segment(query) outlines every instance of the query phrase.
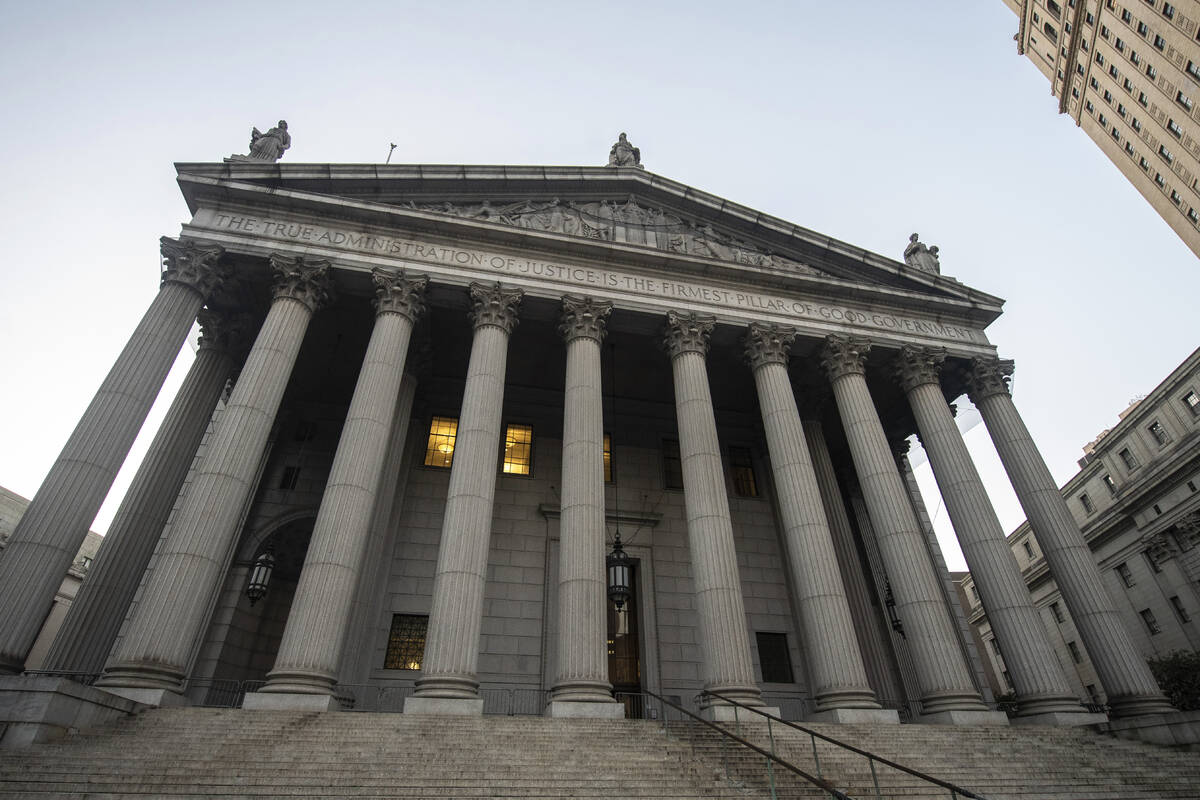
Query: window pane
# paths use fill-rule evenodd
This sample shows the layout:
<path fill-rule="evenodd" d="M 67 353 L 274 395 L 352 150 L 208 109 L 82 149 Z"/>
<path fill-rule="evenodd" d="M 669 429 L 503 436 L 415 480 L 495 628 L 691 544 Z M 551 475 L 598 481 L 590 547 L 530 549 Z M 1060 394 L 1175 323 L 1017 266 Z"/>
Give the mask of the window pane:
<path fill-rule="evenodd" d="M 419 670 L 422 666 L 428 620 L 428 615 L 414 615 L 394 614 L 391 626 L 386 654 L 384 668 L 391 669 Z"/>
<path fill-rule="evenodd" d="M 663 465 L 664 487 L 668 489 L 683 489 L 683 479 L 680 453 L 678 440 L 664 440 L 663 445 Z"/>
<path fill-rule="evenodd" d="M 432 417 L 424 465 L 443 468 L 451 467 L 454 449 L 457 426 L 457 418 Z"/>
<path fill-rule="evenodd" d="M 736 495 L 744 497 L 757 497 L 758 495 L 750 449 L 741 447 L 730 447 L 729 450 L 734 488 Z"/>
<path fill-rule="evenodd" d="M 529 475 L 531 467 L 532 437 L 532 427 L 523 425 L 508 425 L 506 436 L 502 472 L 512 474 Z"/>
<path fill-rule="evenodd" d="M 604 434 L 603 441 L 603 464 L 604 482 L 611 483 L 612 481 L 611 434 Z"/>
<path fill-rule="evenodd" d="M 756 632 L 756 638 L 758 647 L 763 683 L 790 683 L 794 681 L 786 634 Z"/>

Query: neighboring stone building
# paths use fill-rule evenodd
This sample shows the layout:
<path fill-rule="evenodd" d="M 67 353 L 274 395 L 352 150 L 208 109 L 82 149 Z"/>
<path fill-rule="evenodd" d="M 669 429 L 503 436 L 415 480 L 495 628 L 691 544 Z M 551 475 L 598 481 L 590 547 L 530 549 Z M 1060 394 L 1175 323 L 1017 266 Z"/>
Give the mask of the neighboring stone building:
<path fill-rule="evenodd" d="M 35 641 L 25 661 L 25 670 L 35 670 L 41 667 L 46 654 L 57 633 L 98 550 L 103 537 L 96 533 L 89 531 L 82 545 L 64 576 Z M 0 553 L 2 553 L 8 538 L 28 505 L 29 500 L 0 486 Z"/>
<path fill-rule="evenodd" d="M 1140 654 L 1147 659 L 1180 650 L 1200 650 L 1200 446 L 1200 352 L 1196 350 L 1155 389 L 1120 415 L 1121 421 L 1086 447 L 1080 472 L 1062 488 L 1062 496 L 1081 527 L 1102 574 L 1105 589 Z M 1035 532 L 1026 521 L 1008 537 L 1061 663 L 1066 667 L 1081 696 L 1096 704 L 1108 700 L 1072 613 L 1047 566 Z M 961 581 L 972 625 L 984 643 L 985 662 L 998 686 L 1007 681 L 1003 643 L 997 643 L 970 574 Z"/>
<path fill-rule="evenodd" d="M 1003 0 L 1020 20 L 1016 39 L 1018 52 L 1027 56 L 1050 81 L 1060 112 L 1067 114 L 1088 134 L 1195 254 L 1200 253 L 1200 0 Z"/>
<path fill-rule="evenodd" d="M 194 321 L 204 329 L 196 359 L 114 520 L 88 579 L 47 659 L 56 669 L 103 674 L 96 688 L 147 703 L 208 702 L 215 681 L 253 682 L 245 707 L 335 709 L 338 697 L 403 696 L 405 711 L 481 714 L 495 696 L 529 698 L 534 710 L 558 716 L 619 716 L 640 707 L 612 694 L 652 691 L 698 704 L 714 719 L 732 715 L 728 700 L 779 707 L 796 717 L 835 721 L 1008 722 L 994 710 L 907 461 L 903 442 L 919 431 L 965 553 L 985 596 L 994 598 L 1024 721 L 1091 723 L 1046 637 L 947 402 L 968 391 L 993 436 L 1019 496 L 1036 515 L 1096 651 L 1115 716 L 1149 716 L 1170 710 L 1105 597 L 1081 537 L 1007 392 L 1010 371 L 983 331 L 999 316 L 1002 301 L 943 275 L 936 251 L 913 236 L 898 262 L 648 172 L 624 136 L 604 167 L 279 164 L 244 159 L 176 165 L 191 216 L 177 239 L 164 238 L 162 287 L 13 535 L 0 566 L 0 671 L 19 672 L 58 572 L 65 569 Z M 286 142 L 284 125 L 259 136 L 276 158 Z"/>

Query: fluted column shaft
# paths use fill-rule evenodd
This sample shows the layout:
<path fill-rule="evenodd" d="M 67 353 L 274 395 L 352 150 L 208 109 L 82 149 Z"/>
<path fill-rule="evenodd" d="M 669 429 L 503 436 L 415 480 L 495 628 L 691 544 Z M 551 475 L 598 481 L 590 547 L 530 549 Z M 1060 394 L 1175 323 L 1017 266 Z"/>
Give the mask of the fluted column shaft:
<path fill-rule="evenodd" d="M 561 330 L 567 342 L 562 459 L 557 666 L 553 695 L 555 701 L 613 702 L 608 674 L 607 645 L 607 607 L 605 577 L 605 527 L 601 345 L 611 304 L 568 297 L 564 298 Z"/>
<path fill-rule="evenodd" d="M 869 684 L 858 643 L 812 461 L 787 370 L 788 351 L 795 336 L 794 329 L 752 324 L 747 337 L 747 355 L 753 370 L 792 572 L 804 643 L 810 688 L 818 712 L 839 708 L 879 708 Z"/>
<path fill-rule="evenodd" d="M 336 451 L 276 660 L 263 691 L 332 695 L 346 634 L 351 625 L 350 613 L 369 536 L 371 515 L 385 458 L 414 322 L 421 312 L 427 278 L 410 279 L 399 273 L 376 269 L 373 276 L 377 293 L 375 322 Z"/>
<path fill-rule="evenodd" d="M 0 559 L 0 673 L 19 673 L 58 590 L 139 431 L 206 298 L 225 276 L 218 264 L 222 249 L 162 238 L 162 252 L 167 264 L 162 285 L 10 536 Z"/>
<path fill-rule="evenodd" d="M 1052 649 L 1017 562 L 940 387 L 938 374 L 945 352 L 903 348 L 898 364 L 898 378 L 906 393 L 937 483 L 991 624 L 1002 647 L 1008 671 L 1013 682 L 1022 716 L 1046 713 L 1083 713 L 1083 708 L 1071 688 Z"/>
<path fill-rule="evenodd" d="M 432 598 L 422 678 L 417 681 L 415 695 L 423 698 L 478 698 L 477 665 L 499 446 L 508 344 L 521 292 L 471 285 L 475 329 L 457 431 Z"/>
<path fill-rule="evenodd" d="M 245 364 L 200 469 L 185 496 L 144 588 L 139 604 L 100 682 L 108 686 L 179 691 L 193 650 L 203 630 L 212 595 L 219 590 L 226 562 L 238 534 L 239 516 L 253 487 L 257 468 L 311 317 L 327 292 L 327 261 L 308 264 L 275 257 L 271 259 L 278 275 L 275 298 Z"/>
<path fill-rule="evenodd" d="M 983 418 L 996 449 L 1061 592 L 1106 693 L 1112 716 L 1117 717 L 1169 712 L 1173 710 L 1127 632 L 1104 589 L 1102 579 L 1092 553 L 1009 394 L 1006 381 L 1012 370 L 1012 362 L 995 359 L 975 359 L 972 364 L 970 396 Z"/>
<path fill-rule="evenodd" d="M 219 400 L 235 365 L 234 351 L 239 349 L 245 321 L 221 319 L 207 311 L 200 311 L 202 334 L 196 357 L 120 505 L 84 581 L 70 607 L 42 668 L 49 670 L 85 673 L 100 673 L 189 470 Z"/>
<path fill-rule="evenodd" d="M 715 320 L 702 315 L 668 313 L 667 346 L 671 355 L 694 591 L 698 607 L 700 640 L 704 656 L 703 677 L 705 690 L 716 691 L 749 705 L 763 704 L 754 676 L 731 521 L 706 364 L 707 341 Z"/>
<path fill-rule="evenodd" d="M 865 341 L 830 336 L 822 359 L 830 378 L 865 502 L 875 526 L 879 549 L 885 563 L 918 676 L 923 714 L 954 710 L 977 711 L 986 709 L 972 682 L 939 589 L 936 576 L 925 549 L 924 541 L 865 379 L 863 366 L 869 346 Z"/>

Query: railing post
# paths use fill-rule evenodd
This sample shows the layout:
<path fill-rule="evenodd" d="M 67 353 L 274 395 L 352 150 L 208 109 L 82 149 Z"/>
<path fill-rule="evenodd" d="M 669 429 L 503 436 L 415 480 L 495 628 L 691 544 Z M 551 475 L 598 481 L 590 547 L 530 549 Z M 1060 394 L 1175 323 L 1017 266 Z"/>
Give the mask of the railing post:
<path fill-rule="evenodd" d="M 824 779 L 823 778 L 820 765 L 815 736 L 810 731 L 810 740 L 813 754 L 815 769 L 818 778 Z"/>
<path fill-rule="evenodd" d="M 773 760 L 776 756 L 775 743 L 771 726 L 772 721 L 771 717 L 768 717 L 768 732 L 770 744 L 771 756 L 767 758 L 767 765 L 770 789 L 772 800 L 777 800 L 777 796 L 773 771 Z"/>
<path fill-rule="evenodd" d="M 875 792 L 876 800 L 882 800 L 881 793 L 876 770 L 875 766 L 874 759 L 869 757 L 868 759 L 871 771 Z"/>

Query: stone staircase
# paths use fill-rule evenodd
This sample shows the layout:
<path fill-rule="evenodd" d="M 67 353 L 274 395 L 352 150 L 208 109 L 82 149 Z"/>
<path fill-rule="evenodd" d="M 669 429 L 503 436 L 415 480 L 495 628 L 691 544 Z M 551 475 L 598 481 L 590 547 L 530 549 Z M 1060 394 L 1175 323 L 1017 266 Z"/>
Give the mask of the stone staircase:
<path fill-rule="evenodd" d="M 506 717 L 462 718 L 390 714 L 273 712 L 207 709 L 158 709 L 58 743 L 0 752 L 0 798 L 61 798 L 65 800 L 111 800 L 115 798 L 566 798 L 770 798 L 764 760 L 704 727 L 672 723 L 669 736 L 658 723 Z M 1074 729 L 916 726 L 810 725 L 813 729 L 967 788 L 989 800 L 1200 799 L 1200 754 L 1172 751 Z M 870 769 L 863 758 L 818 740 L 819 773 L 853 798 L 875 798 Z M 877 772 L 884 798 L 949 798 L 951 793 L 879 764 Z M 818 773 L 809 736 L 772 724 L 776 751 L 804 771 Z M 820 798 L 828 795 L 776 769 L 778 798 Z M 740 735 L 764 746 L 770 742 L 765 723 L 738 725 Z"/>

